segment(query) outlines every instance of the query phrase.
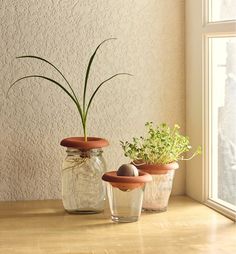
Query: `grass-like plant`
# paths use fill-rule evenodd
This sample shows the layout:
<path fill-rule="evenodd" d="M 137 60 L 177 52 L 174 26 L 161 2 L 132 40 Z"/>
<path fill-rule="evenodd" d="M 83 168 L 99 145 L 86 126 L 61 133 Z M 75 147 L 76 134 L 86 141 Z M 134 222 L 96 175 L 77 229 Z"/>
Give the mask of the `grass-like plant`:
<path fill-rule="evenodd" d="M 99 48 L 107 41 L 117 39 L 115 38 L 110 38 L 105 40 L 98 45 L 95 50 L 91 56 L 87 67 L 86 72 L 83 88 L 83 98 L 82 103 L 80 103 L 76 94 L 74 90 L 71 85 L 59 69 L 53 64 L 44 58 L 32 55 L 27 55 L 16 57 L 18 59 L 27 58 L 31 58 L 39 60 L 44 62 L 48 64 L 54 68 L 63 78 L 67 86 L 63 85 L 51 78 L 41 75 L 31 75 L 25 76 L 16 80 L 9 88 L 7 94 L 8 94 L 10 89 L 21 80 L 32 78 L 40 78 L 48 81 L 60 88 L 68 95 L 73 102 L 77 109 L 81 120 L 83 131 L 85 141 L 87 141 L 87 121 L 88 113 L 95 96 L 99 90 L 104 84 L 117 76 L 122 75 L 132 75 L 128 73 L 118 73 L 108 78 L 99 84 L 87 102 L 86 97 L 89 76 L 92 64 L 97 53 Z"/>
<path fill-rule="evenodd" d="M 188 160 L 192 159 L 196 155 L 201 153 L 201 149 L 200 145 L 190 158 L 184 158 L 182 153 L 188 152 L 191 148 L 189 138 L 180 134 L 179 131 L 180 128 L 176 123 L 172 129 L 165 123 L 158 125 L 154 127 L 152 122 L 148 122 L 144 125 L 147 127 L 148 132 L 146 137 L 133 138 L 133 142 L 122 142 L 121 140 L 121 145 L 124 151 L 125 156 L 130 158 L 132 160 L 137 164 L 167 164 L 175 161 L 184 160 Z"/>

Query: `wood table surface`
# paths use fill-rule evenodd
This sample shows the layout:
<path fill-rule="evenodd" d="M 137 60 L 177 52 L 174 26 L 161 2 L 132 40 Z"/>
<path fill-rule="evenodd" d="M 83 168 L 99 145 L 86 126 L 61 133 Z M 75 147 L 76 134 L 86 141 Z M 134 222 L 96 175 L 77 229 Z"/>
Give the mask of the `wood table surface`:
<path fill-rule="evenodd" d="M 151 214 L 144 213 L 139 221 L 134 223 L 116 224 L 111 222 L 108 208 L 103 214 L 89 215 L 69 215 L 63 209 L 61 200 L 34 201 L 0 202 L 0 254 L 6 254 L 10 253 L 35 254 L 44 253 L 49 254 L 53 253 L 60 254 L 64 253 L 77 254 L 114 254 L 119 253 L 124 254 L 128 253 L 169 254 L 201 253 L 214 254 L 221 253 L 236 254 L 236 224 L 230 220 L 207 207 L 196 202 L 185 196 L 177 196 L 171 198 L 167 213 Z"/>

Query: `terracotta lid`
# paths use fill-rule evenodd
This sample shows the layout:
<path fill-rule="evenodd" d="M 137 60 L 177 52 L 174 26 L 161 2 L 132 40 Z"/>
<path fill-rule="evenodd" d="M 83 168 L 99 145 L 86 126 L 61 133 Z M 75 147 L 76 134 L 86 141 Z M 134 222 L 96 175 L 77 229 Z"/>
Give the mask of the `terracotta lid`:
<path fill-rule="evenodd" d="M 88 137 L 86 142 L 85 140 L 84 142 L 84 137 L 68 137 L 70 138 L 66 138 L 61 141 L 60 145 L 67 147 L 71 147 L 76 148 L 87 150 L 91 149 L 100 148 L 104 147 L 109 145 L 109 143 L 106 139 L 94 137 Z"/>
<path fill-rule="evenodd" d="M 111 171 L 106 173 L 102 176 L 102 178 L 103 180 L 109 182 L 110 182 L 113 187 L 116 187 L 124 191 L 131 190 L 135 188 L 141 187 L 144 186 L 145 183 L 148 182 L 152 181 L 152 177 L 148 173 L 140 171 L 139 172 L 139 176 L 117 176 L 117 171 Z"/>
<path fill-rule="evenodd" d="M 138 169 L 143 171 L 147 173 L 155 175 L 156 174 L 165 174 L 170 170 L 175 170 L 179 168 L 179 164 L 177 162 L 173 162 L 168 164 L 141 164 L 139 165 L 134 162 L 133 161 L 133 165 L 135 165 Z"/>

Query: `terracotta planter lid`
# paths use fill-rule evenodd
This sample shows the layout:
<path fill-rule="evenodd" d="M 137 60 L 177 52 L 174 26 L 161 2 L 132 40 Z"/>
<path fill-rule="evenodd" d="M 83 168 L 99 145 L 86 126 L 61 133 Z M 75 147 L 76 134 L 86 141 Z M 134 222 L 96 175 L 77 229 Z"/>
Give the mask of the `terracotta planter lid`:
<path fill-rule="evenodd" d="M 86 142 L 85 140 L 84 142 L 84 137 L 68 137 L 70 138 L 66 138 L 61 141 L 60 145 L 66 147 L 70 147 L 77 148 L 81 149 L 86 150 L 92 149 L 105 147 L 109 145 L 109 143 L 106 139 L 94 137 L 88 137 Z"/>
<path fill-rule="evenodd" d="M 173 162 L 168 164 L 141 164 L 139 165 L 133 162 L 132 164 L 136 166 L 138 169 L 143 171 L 147 173 L 155 175 L 156 174 L 165 174 L 170 170 L 175 170 L 179 168 L 179 164 L 177 162 Z"/>
<path fill-rule="evenodd" d="M 145 172 L 139 171 L 139 176 L 117 176 L 117 171 L 111 171 L 106 173 L 102 176 L 102 178 L 103 180 L 109 182 L 112 186 L 124 191 L 131 190 L 136 188 L 141 187 L 147 182 L 153 181 L 151 175 Z"/>

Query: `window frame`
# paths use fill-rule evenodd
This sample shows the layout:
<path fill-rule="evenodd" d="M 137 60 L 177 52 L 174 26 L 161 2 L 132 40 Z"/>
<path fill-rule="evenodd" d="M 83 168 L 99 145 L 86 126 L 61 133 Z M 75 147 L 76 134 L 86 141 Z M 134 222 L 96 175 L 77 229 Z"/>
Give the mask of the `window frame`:
<path fill-rule="evenodd" d="M 211 129 L 211 85 L 209 65 L 210 64 L 209 49 L 209 38 L 232 36 L 236 36 L 236 21 L 231 21 L 209 22 L 209 7 L 208 9 L 209 0 L 196 1 L 194 0 L 188 0 L 186 3 L 186 133 L 192 138 L 193 136 L 193 146 L 197 146 L 200 140 L 202 141 L 203 153 L 201 157 L 188 162 L 187 161 L 186 184 L 186 193 L 191 197 L 214 209 L 235 221 L 236 219 L 236 215 L 235 211 L 225 206 L 222 202 L 220 203 L 210 198 L 211 182 L 210 184 L 211 174 L 211 152 L 210 154 L 212 140 L 210 131 Z M 199 46 L 197 55 L 193 50 L 196 49 L 196 45 Z M 192 119 L 194 114 L 196 118 L 194 122 Z"/>
<path fill-rule="evenodd" d="M 203 72 L 204 78 L 204 85 L 205 89 L 203 89 L 204 94 L 203 95 L 205 108 L 204 106 L 204 151 L 205 149 L 204 182 L 205 187 L 204 190 L 204 203 L 208 206 L 214 209 L 235 221 L 236 219 L 236 212 L 230 205 L 223 201 L 212 198 L 212 181 L 211 183 L 212 177 L 212 162 L 211 157 L 212 155 L 210 151 L 212 150 L 212 136 L 210 132 L 212 128 L 212 113 L 211 115 L 212 109 L 212 85 L 210 71 L 209 67 L 211 59 L 210 54 L 210 40 L 208 39 L 215 38 L 220 38 L 227 37 L 236 36 L 236 31 L 235 33 L 207 34 L 204 35 L 204 68 Z"/>

